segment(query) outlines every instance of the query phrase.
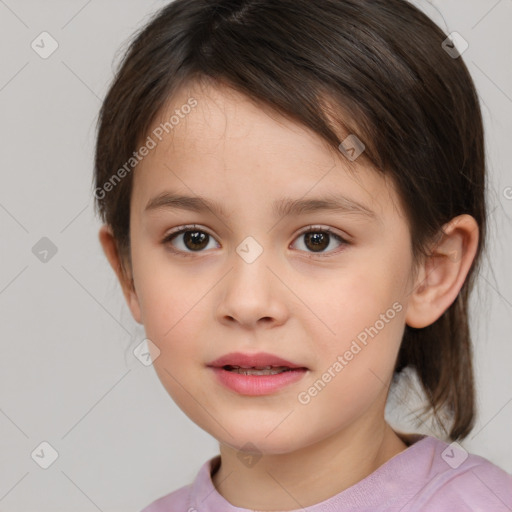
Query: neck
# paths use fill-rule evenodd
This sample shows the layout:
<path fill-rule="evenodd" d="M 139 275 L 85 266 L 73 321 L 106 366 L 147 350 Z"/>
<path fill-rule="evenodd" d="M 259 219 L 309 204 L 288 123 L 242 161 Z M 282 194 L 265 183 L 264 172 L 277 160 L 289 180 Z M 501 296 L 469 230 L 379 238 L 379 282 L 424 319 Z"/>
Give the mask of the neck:
<path fill-rule="evenodd" d="M 408 447 L 383 419 L 377 426 L 372 422 L 365 426 L 358 424 L 338 432 L 318 442 L 291 453 L 279 454 L 264 454 L 255 464 L 245 464 L 240 460 L 238 451 L 225 444 L 220 444 L 221 464 L 212 477 L 213 483 L 219 493 L 229 502 L 236 507 L 260 510 L 293 510 L 310 506 L 321 502 L 347 489 L 366 477 L 391 458 Z"/>

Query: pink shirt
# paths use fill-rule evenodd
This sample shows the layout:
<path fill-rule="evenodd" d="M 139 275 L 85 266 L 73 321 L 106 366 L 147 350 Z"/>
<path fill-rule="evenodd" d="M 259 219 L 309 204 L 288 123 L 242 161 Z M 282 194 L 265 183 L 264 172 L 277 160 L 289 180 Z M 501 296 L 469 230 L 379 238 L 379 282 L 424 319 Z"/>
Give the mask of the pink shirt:
<path fill-rule="evenodd" d="M 414 511 L 451 512 L 479 511 L 492 512 L 512 512 L 512 476 L 482 457 L 467 453 L 455 443 L 449 444 L 430 436 L 411 434 L 410 439 L 411 445 L 378 468 L 363 480 L 326 500 L 312 506 L 297 510 L 303 512 L 372 512 L 391 511 L 410 512 Z M 249 509 L 235 507 L 219 494 L 212 482 L 211 471 L 220 463 L 220 454 L 203 464 L 192 484 L 183 487 L 153 502 L 141 512 L 250 512 Z"/>

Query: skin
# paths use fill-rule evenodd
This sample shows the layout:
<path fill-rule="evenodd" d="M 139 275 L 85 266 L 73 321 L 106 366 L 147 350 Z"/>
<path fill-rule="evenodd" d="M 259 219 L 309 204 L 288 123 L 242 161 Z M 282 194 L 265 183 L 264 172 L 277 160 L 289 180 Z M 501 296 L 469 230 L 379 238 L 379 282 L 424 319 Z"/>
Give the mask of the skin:
<path fill-rule="evenodd" d="M 145 326 L 146 334 L 160 352 L 153 365 L 166 390 L 187 416 L 220 442 L 221 465 L 211 478 L 218 492 L 236 507 L 264 510 L 292 510 L 318 503 L 357 483 L 407 447 L 384 419 L 384 408 L 405 324 L 421 328 L 434 322 L 455 300 L 474 258 L 478 240 L 478 228 L 472 216 L 459 216 L 446 226 L 444 236 L 431 248 L 432 256 L 414 267 L 408 223 L 393 185 L 360 159 L 350 172 L 342 154 L 329 149 L 315 133 L 256 104 L 240 94 L 225 88 L 194 84 L 178 92 L 154 126 L 193 96 L 199 103 L 144 159 L 135 170 L 130 214 L 131 264 L 123 274 L 114 238 L 108 226 L 100 228 L 100 242 L 118 277 L 134 319 Z M 237 394 L 221 385 L 206 364 L 231 351 L 273 353 L 309 369 L 302 380 L 272 394 L 258 397 Z M 281 198 L 308 199 L 329 196 L 333 191 L 365 206 L 374 216 L 344 211 L 318 211 L 288 217 L 274 216 L 270 205 Z M 397 303 L 402 308 L 307 405 L 299 402 L 297 394 L 308 390 L 350 347 L 353 340 Z M 166 208 L 144 211 L 149 201 L 164 190 L 220 202 L 226 214 Z M 212 236 L 199 252 L 186 245 L 183 234 L 163 243 L 170 230 L 191 224 Z M 246 263 L 235 250 L 250 235 L 264 250 L 254 263 Z M 302 232 L 312 226 L 321 235 L 327 227 L 349 243 L 328 236 L 320 254 Z M 240 451 L 258 455 L 250 465 L 239 457 Z"/>

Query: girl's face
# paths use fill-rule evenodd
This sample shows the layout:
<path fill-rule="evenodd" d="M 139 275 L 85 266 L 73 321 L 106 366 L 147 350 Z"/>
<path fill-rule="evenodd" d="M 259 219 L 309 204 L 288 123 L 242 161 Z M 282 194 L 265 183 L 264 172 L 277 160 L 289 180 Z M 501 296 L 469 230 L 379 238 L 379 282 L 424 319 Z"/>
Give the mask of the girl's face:
<path fill-rule="evenodd" d="M 179 111 L 179 123 L 160 139 L 150 134 L 157 144 L 134 170 L 130 228 L 134 293 L 128 303 L 136 320 L 144 324 L 147 336 L 160 351 L 153 364 L 161 381 L 176 403 L 195 423 L 223 443 L 238 449 L 250 442 L 264 453 L 288 453 L 345 431 L 371 430 L 372 425 L 383 424 L 384 406 L 405 323 L 408 299 L 413 283 L 410 233 L 395 190 L 381 175 L 356 160 L 356 172 L 348 172 L 345 157 L 327 148 L 320 138 L 302 126 L 265 111 L 240 94 L 224 89 L 183 89 L 152 129 Z M 259 395 L 235 391 L 221 383 L 209 363 L 231 352 L 272 354 L 308 369 L 293 383 Z M 184 107 L 192 96 L 198 102 L 195 108 Z M 168 236 L 187 227 L 189 232 Z"/>

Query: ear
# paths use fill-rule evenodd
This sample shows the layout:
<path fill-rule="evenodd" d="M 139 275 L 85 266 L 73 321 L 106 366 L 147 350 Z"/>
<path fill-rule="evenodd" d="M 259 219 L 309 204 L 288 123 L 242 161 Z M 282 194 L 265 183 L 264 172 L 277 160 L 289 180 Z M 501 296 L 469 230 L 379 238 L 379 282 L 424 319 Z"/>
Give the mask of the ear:
<path fill-rule="evenodd" d="M 407 309 L 406 320 L 407 325 L 414 328 L 422 328 L 432 324 L 453 304 L 462 287 L 473 262 L 478 248 L 479 233 L 478 224 L 472 216 L 464 214 L 453 219 L 443 227 L 439 239 L 430 249 L 429 255 L 425 257 L 418 271 Z"/>
<path fill-rule="evenodd" d="M 117 276 L 121 286 L 124 296 L 131 311 L 132 315 L 136 322 L 141 323 L 142 316 L 139 301 L 135 289 L 132 277 L 125 272 L 119 252 L 117 243 L 114 237 L 110 226 L 104 225 L 100 228 L 99 235 L 99 239 L 105 254 L 110 264 Z"/>

